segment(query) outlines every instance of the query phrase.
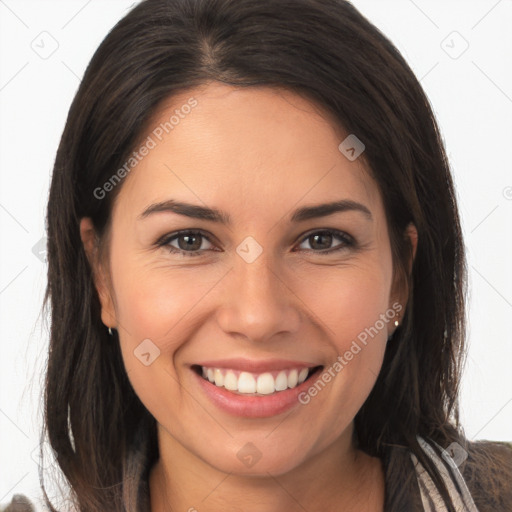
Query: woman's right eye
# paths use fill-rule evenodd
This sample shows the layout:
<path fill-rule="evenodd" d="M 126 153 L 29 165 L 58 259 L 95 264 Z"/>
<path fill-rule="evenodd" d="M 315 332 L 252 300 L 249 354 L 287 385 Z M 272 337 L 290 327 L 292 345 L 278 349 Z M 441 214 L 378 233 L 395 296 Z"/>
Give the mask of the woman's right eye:
<path fill-rule="evenodd" d="M 204 247 L 204 241 L 213 246 L 208 237 L 203 232 L 195 230 L 187 230 L 169 234 L 162 238 L 158 243 L 159 246 L 165 247 L 170 250 L 171 253 L 181 254 L 187 256 L 199 256 L 206 251 L 212 249 L 209 247 Z"/>

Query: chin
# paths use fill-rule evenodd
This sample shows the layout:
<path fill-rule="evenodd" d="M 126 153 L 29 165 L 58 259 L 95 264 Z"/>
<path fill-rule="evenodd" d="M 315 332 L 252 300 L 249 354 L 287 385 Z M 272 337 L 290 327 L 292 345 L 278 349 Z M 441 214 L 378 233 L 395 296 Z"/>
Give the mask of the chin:
<path fill-rule="evenodd" d="M 299 439 L 294 443 L 289 443 L 286 447 L 277 436 L 274 440 L 269 437 L 252 441 L 250 436 L 243 440 L 233 441 L 229 447 L 226 442 L 223 448 L 216 450 L 213 454 L 209 449 L 209 453 L 202 456 L 203 460 L 220 472 L 240 476 L 266 477 L 283 475 L 297 468 L 305 462 L 304 442 Z M 264 436 L 268 436 L 269 432 L 265 432 Z M 219 443 L 219 447 L 223 445 Z"/>

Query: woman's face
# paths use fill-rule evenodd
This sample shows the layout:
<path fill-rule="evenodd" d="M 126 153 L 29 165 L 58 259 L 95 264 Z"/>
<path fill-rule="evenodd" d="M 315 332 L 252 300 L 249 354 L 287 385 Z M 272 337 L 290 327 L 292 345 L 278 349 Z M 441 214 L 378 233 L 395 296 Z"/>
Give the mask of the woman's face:
<path fill-rule="evenodd" d="M 240 89 L 215 83 L 176 96 L 153 119 L 142 143 L 148 150 L 138 150 L 137 165 L 127 174 L 113 208 L 110 247 L 110 289 L 99 282 L 103 323 L 118 329 L 124 363 L 133 388 L 158 423 L 160 441 L 223 472 L 260 475 L 285 473 L 351 437 L 352 421 L 371 390 L 381 367 L 387 339 L 404 298 L 393 293 L 392 257 L 380 190 L 364 169 L 361 157 L 350 161 L 338 147 L 347 136 L 311 103 L 292 93 L 268 88 Z M 309 209 L 326 203 L 339 203 L 339 209 Z M 296 387 L 295 381 L 320 366 L 306 381 Z M 218 386 L 202 376 L 202 365 L 216 381 Z M 88 224 L 82 223 L 83 237 Z"/>

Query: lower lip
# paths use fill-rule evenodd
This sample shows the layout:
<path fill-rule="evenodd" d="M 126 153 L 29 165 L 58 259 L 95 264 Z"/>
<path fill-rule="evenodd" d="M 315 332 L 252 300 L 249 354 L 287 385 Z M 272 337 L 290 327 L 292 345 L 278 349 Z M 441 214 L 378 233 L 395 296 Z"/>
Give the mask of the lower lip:
<path fill-rule="evenodd" d="M 275 416 L 288 411 L 297 405 L 301 405 L 298 399 L 299 394 L 307 389 L 310 385 L 310 380 L 323 369 L 319 368 L 305 381 L 296 387 L 264 396 L 246 396 L 233 393 L 223 387 L 218 387 L 202 377 L 192 370 L 202 389 L 212 402 L 222 410 L 232 415 L 250 418 L 263 418 Z"/>

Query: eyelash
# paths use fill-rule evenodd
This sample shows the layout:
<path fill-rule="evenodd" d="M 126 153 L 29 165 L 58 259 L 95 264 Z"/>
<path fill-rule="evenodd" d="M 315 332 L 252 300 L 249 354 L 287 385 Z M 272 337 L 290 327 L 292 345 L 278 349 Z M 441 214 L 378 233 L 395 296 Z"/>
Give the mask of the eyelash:
<path fill-rule="evenodd" d="M 300 240 L 299 245 L 306 241 L 315 234 L 329 234 L 343 242 L 342 244 L 328 249 L 322 250 L 306 249 L 307 252 L 312 252 L 317 254 L 326 255 L 334 252 L 338 252 L 342 250 L 356 247 L 356 242 L 351 236 L 344 232 L 332 229 L 319 229 L 305 234 Z M 170 245 L 171 242 L 183 236 L 188 235 L 200 236 L 204 238 L 209 242 L 213 244 L 209 237 L 202 230 L 183 230 L 165 236 L 158 240 L 156 244 L 159 247 L 166 247 L 171 253 L 178 254 L 188 257 L 200 256 L 204 251 L 213 250 L 211 249 L 207 249 L 191 251 L 186 251 L 177 248 Z"/>

